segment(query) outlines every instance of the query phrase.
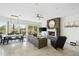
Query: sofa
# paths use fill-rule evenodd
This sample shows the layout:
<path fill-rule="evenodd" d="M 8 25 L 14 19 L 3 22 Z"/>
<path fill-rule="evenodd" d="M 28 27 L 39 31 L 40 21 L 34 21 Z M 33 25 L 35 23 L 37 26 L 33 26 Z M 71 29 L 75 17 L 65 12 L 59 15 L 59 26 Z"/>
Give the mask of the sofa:
<path fill-rule="evenodd" d="M 59 48 L 63 49 L 65 43 L 67 38 L 64 36 L 59 36 L 56 38 L 51 39 L 51 44 L 55 49 Z"/>
<path fill-rule="evenodd" d="M 28 35 L 28 42 L 32 43 L 33 45 L 39 49 L 47 46 L 47 39 L 42 37 L 38 37 L 33 35 Z"/>

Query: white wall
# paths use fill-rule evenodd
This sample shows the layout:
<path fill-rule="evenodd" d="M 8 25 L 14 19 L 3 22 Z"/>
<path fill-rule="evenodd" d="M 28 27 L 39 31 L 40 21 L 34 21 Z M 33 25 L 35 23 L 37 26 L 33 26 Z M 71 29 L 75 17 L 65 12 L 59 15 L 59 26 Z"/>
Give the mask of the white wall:
<path fill-rule="evenodd" d="M 41 27 L 47 27 L 47 20 L 41 20 Z"/>
<path fill-rule="evenodd" d="M 67 42 L 69 43 L 71 41 L 78 41 L 79 43 L 79 27 L 66 28 L 65 25 L 69 24 L 67 23 L 72 24 L 73 20 L 74 21 L 79 25 L 79 16 L 70 16 L 68 17 L 62 17 L 61 20 L 61 35 L 67 36 Z"/>

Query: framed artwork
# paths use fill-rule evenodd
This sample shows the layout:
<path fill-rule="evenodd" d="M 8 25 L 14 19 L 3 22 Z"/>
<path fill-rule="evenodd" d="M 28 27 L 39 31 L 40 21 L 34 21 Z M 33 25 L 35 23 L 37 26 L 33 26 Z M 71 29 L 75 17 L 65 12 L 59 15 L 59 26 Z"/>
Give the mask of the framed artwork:
<path fill-rule="evenodd" d="M 55 27 L 55 21 L 56 20 L 52 19 L 47 21 L 47 25 L 48 29 L 54 29 Z"/>

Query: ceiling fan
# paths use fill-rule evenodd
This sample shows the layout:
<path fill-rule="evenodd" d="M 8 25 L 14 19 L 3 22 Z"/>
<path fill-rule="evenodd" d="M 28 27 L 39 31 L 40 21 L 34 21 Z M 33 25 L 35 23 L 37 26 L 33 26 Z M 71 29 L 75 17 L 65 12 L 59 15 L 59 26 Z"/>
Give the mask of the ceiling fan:
<path fill-rule="evenodd" d="M 36 12 L 38 12 L 36 15 L 36 19 L 37 17 L 40 21 L 41 18 L 45 18 L 40 14 L 39 15 L 38 9 L 39 11 L 38 7 L 39 9 L 39 4 L 37 3 L 35 3 L 36 9 L 35 7 Z"/>
<path fill-rule="evenodd" d="M 38 19 L 45 18 L 39 14 L 38 14 L 36 16 Z"/>

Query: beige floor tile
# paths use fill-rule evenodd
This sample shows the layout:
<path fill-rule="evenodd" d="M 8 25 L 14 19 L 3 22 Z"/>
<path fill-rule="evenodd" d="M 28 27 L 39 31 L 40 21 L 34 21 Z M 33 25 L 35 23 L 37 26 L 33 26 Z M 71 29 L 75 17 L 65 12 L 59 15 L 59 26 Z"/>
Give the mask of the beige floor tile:
<path fill-rule="evenodd" d="M 50 43 L 50 42 L 49 40 L 48 46 L 40 49 L 37 48 L 33 45 L 27 41 L 22 42 L 16 41 L 18 42 L 15 41 L 13 42 L 11 42 L 7 45 L 0 45 L 0 56 L 79 56 L 79 46 L 72 46 L 67 43 L 65 44 L 64 49 L 64 50 L 59 49 L 57 50 L 52 47 Z"/>

